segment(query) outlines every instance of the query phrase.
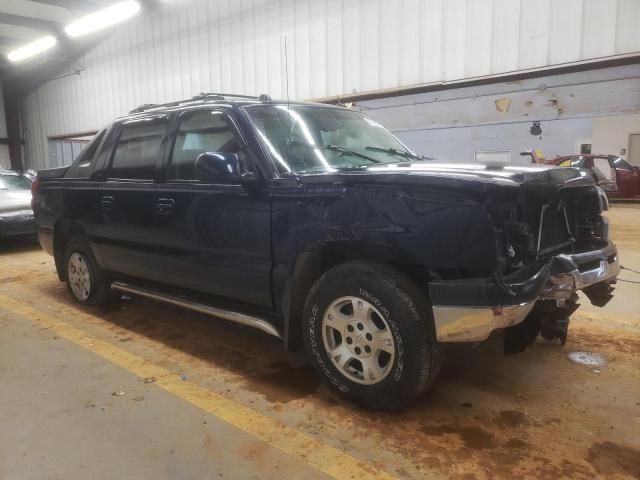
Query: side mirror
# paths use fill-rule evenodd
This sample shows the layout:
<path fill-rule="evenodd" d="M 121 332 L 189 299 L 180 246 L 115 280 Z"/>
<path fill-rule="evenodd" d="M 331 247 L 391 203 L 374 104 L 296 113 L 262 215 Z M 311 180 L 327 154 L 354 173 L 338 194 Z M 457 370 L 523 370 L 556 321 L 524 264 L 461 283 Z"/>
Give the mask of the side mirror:
<path fill-rule="evenodd" d="M 199 155 L 196 160 L 195 166 L 198 179 L 205 182 L 244 182 L 255 178 L 252 172 L 245 172 L 238 155 L 234 153 L 222 152 L 206 152 Z"/>

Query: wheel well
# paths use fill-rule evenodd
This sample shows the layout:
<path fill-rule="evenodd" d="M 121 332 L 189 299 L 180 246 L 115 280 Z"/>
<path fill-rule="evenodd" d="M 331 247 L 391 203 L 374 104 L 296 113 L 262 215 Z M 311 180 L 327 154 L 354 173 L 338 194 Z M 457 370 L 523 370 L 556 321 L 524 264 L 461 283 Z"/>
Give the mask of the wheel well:
<path fill-rule="evenodd" d="M 373 260 L 391 266 L 407 275 L 417 285 L 426 286 L 429 279 L 429 270 L 412 256 L 400 250 L 387 246 L 372 244 L 364 242 L 350 242 L 346 243 L 324 243 L 305 250 L 298 255 L 292 278 L 289 283 L 290 287 L 285 291 L 285 316 L 284 335 L 287 350 L 293 350 L 302 345 L 302 335 L 301 322 L 305 302 L 309 291 L 315 282 L 327 271 L 337 265 L 351 261 L 360 260 Z"/>
<path fill-rule="evenodd" d="M 70 220 L 62 219 L 56 222 L 54 226 L 54 259 L 59 279 L 62 281 L 66 281 L 64 270 L 64 254 L 67 242 L 71 238 L 75 235 L 84 235 L 85 232 L 82 226 L 76 222 Z"/>

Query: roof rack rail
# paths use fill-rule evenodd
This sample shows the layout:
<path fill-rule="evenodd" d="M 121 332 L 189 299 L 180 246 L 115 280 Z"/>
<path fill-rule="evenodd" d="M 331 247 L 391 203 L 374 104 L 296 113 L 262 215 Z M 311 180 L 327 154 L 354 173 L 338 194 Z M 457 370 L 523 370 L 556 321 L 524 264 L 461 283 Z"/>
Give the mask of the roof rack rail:
<path fill-rule="evenodd" d="M 129 112 L 130 114 L 143 112 L 144 111 L 150 108 L 152 108 L 158 106 L 158 104 L 143 104 L 133 109 Z"/>
<path fill-rule="evenodd" d="M 190 99 L 182 100 L 159 104 L 144 104 L 137 107 L 130 111 L 129 114 L 141 113 L 151 109 L 166 107 L 185 105 L 194 102 L 210 100 L 224 100 L 227 98 L 235 98 L 256 100 L 264 102 L 271 102 L 271 97 L 267 94 L 262 94 L 258 97 L 254 96 L 235 94 L 216 93 L 202 92 L 202 93 L 195 95 Z"/>
<path fill-rule="evenodd" d="M 234 94 L 211 92 L 204 92 L 192 97 L 195 99 L 219 98 L 223 99 L 226 98 L 242 98 L 255 100 L 266 101 L 270 101 L 271 97 L 267 94 L 261 94 L 258 96 L 254 96 L 238 94 Z"/>

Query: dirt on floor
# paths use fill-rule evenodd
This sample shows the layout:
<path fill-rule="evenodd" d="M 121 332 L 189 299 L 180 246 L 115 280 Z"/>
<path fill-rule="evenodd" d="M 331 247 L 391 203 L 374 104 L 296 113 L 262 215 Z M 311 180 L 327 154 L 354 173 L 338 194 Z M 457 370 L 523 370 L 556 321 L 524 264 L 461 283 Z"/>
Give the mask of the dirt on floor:
<path fill-rule="evenodd" d="M 609 210 L 613 237 L 618 245 L 623 269 L 614 299 L 603 310 L 592 306 L 582 295 L 583 307 L 573 316 L 567 345 L 539 340 L 523 354 L 504 357 L 500 335 L 478 345 L 447 345 L 444 370 L 433 388 L 411 408 L 397 415 L 363 411 L 338 399 L 319 381 L 301 353 L 286 354 L 277 340 L 252 330 L 159 303 L 136 298 L 126 299 L 108 310 L 82 308 L 72 302 L 64 284 L 58 283 L 53 260 L 36 246 L 11 243 L 0 246 L 0 292 L 26 302 L 96 336 L 274 418 L 401 478 L 454 478 L 465 479 L 504 478 L 640 478 L 640 272 L 640 221 L 640 205 L 618 204 Z M 568 355 L 573 352 L 596 353 L 604 362 L 596 365 L 575 364 Z"/>

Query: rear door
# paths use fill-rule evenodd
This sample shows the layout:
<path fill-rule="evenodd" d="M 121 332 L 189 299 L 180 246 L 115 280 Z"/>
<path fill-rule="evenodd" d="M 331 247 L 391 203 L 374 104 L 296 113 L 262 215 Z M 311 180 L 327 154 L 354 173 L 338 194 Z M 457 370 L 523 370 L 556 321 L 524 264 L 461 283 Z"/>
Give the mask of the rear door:
<path fill-rule="evenodd" d="M 100 216 L 96 250 L 103 267 L 124 274 L 149 279 L 157 277 L 157 256 L 154 225 L 155 215 L 156 178 L 161 164 L 166 142 L 165 137 L 168 125 L 168 115 L 161 114 L 142 117 L 121 125 L 106 169 L 106 180 L 101 186 L 98 199 Z"/>
<path fill-rule="evenodd" d="M 162 250 L 165 254 L 162 263 L 167 273 L 161 281 L 190 289 L 236 301 L 267 308 L 272 306 L 270 283 L 271 271 L 270 199 L 256 186 L 244 186 L 239 183 L 207 183 L 197 180 L 195 165 L 197 157 L 204 152 L 228 152 L 238 154 L 248 170 L 255 170 L 252 156 L 233 118 L 225 111 L 210 107 L 185 111 L 179 117 L 172 147 L 167 156 L 165 180 L 159 184 L 156 197 L 156 227 L 154 237 L 163 243 Z"/>
<path fill-rule="evenodd" d="M 593 171 L 596 176 L 598 185 L 606 191 L 612 193 L 617 191 L 618 187 L 616 181 L 616 172 L 609 158 L 607 157 L 592 157 L 593 167 Z"/>
<path fill-rule="evenodd" d="M 632 197 L 640 194 L 640 185 L 639 174 L 632 165 L 631 165 L 621 157 L 610 157 L 612 164 L 615 169 L 618 189 L 620 196 L 625 197 Z"/>

